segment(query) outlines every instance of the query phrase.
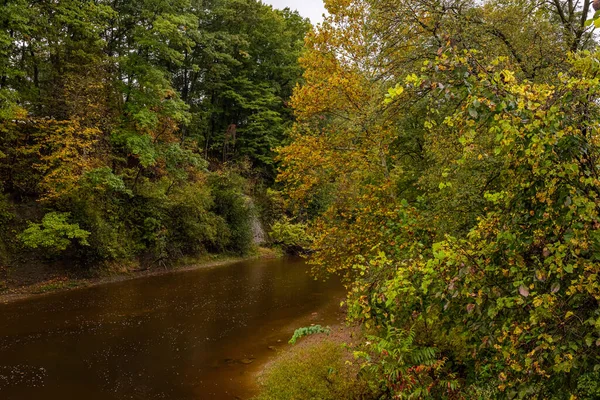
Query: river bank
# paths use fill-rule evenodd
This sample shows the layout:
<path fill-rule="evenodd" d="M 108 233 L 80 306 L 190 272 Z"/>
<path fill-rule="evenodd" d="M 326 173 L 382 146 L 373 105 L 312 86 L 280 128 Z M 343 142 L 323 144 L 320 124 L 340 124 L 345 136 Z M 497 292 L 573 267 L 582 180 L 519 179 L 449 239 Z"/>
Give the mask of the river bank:
<path fill-rule="evenodd" d="M 365 380 L 357 379 L 360 369 L 360 362 L 354 358 L 354 351 L 359 350 L 364 338 L 360 326 L 348 326 L 341 322 L 329 327 L 329 333 L 320 333 L 301 338 L 296 344 L 287 346 L 278 351 L 276 355 L 258 370 L 255 378 L 259 387 L 257 396 L 252 400 L 297 400 L 317 398 L 324 400 L 334 400 L 364 398 L 373 398 Z"/>
<path fill-rule="evenodd" d="M 267 259 L 281 257 L 280 253 L 272 249 L 262 247 L 257 249 L 256 253 L 245 257 L 239 257 L 220 254 L 208 254 L 197 258 L 184 260 L 167 267 L 158 267 L 141 269 L 136 265 L 128 266 L 123 264 L 118 268 L 106 268 L 98 270 L 95 276 L 80 276 L 63 272 L 59 272 L 54 276 L 31 283 L 22 283 L 17 280 L 13 281 L 9 280 L 4 282 L 4 286 L 0 285 L 0 305 L 58 292 L 67 291 L 146 277 L 213 267 L 222 266 L 241 261 L 256 259 Z"/>

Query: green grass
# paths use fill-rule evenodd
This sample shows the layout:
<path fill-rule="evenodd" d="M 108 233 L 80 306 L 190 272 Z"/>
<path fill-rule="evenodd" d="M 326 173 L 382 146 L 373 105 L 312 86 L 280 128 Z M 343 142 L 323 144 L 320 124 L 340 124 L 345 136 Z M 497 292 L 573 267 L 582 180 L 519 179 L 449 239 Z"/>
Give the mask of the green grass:
<path fill-rule="evenodd" d="M 326 340 L 307 347 L 294 348 L 266 370 L 260 381 L 261 392 L 254 400 L 333 400 L 356 399 L 370 399 L 366 383 L 357 377 L 357 367 L 345 362 L 348 358 L 347 351 L 338 344 L 331 341 Z"/>

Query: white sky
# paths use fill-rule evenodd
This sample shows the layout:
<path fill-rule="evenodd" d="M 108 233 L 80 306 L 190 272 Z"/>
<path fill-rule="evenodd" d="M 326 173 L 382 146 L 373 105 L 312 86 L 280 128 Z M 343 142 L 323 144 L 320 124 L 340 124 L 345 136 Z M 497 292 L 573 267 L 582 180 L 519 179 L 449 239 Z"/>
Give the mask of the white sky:
<path fill-rule="evenodd" d="M 297 10 L 301 16 L 309 18 L 314 25 L 323 21 L 322 14 L 326 12 L 322 0 L 262 0 L 263 3 L 272 5 L 274 8 L 281 9 L 288 7 L 293 10 Z M 593 15 L 594 11 L 590 9 L 590 14 Z"/>
<path fill-rule="evenodd" d="M 278 9 L 282 9 L 288 7 L 293 10 L 297 10 L 301 16 L 309 18 L 314 25 L 322 21 L 322 14 L 326 12 L 322 0 L 262 0 L 264 4 L 269 4 Z"/>

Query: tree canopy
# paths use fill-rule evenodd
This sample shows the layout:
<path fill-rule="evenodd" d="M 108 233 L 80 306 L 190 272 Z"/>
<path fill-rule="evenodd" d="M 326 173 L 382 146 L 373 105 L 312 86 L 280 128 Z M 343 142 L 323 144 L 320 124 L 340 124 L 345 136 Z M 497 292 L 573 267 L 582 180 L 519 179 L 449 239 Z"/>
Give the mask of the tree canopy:
<path fill-rule="evenodd" d="M 283 144 L 293 116 L 286 102 L 303 71 L 297 61 L 309 23 L 295 12 L 275 9 L 256 0 L 173 1 L 151 0 L 70 0 L 55 2 L 5 0 L 0 17 L 0 179 L 2 186 L 2 261 L 12 264 L 29 248 L 40 248 L 40 256 L 50 247 L 66 256 L 88 262 L 146 258 L 157 263 L 204 251 L 246 252 L 251 244 L 250 217 L 258 212 L 248 199 L 251 182 L 271 182 L 274 177 L 273 147 Z M 78 235 L 69 236 L 73 228 Z"/>
<path fill-rule="evenodd" d="M 595 398 L 598 394 L 600 347 L 599 215 L 598 144 L 598 58 L 592 25 L 586 22 L 591 3 L 507 1 L 494 2 L 448 1 L 329 0 L 325 3 L 331 15 L 307 36 L 307 50 L 302 59 L 305 83 L 295 90 L 292 100 L 297 120 L 292 131 L 292 143 L 279 149 L 282 168 L 278 179 L 285 185 L 288 205 L 298 220 L 307 222 L 314 237 L 312 263 L 317 274 L 339 273 L 346 279 L 350 318 L 359 321 L 373 333 L 362 357 L 371 380 L 385 398 Z"/>

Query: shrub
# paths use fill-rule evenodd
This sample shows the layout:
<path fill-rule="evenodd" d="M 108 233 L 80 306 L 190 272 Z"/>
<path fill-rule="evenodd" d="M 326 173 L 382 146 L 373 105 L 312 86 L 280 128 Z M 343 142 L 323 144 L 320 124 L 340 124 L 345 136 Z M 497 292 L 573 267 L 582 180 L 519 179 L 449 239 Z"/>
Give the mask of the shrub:
<path fill-rule="evenodd" d="M 224 171 L 213 174 L 209 178 L 209 182 L 214 200 L 214 205 L 211 210 L 216 214 L 224 219 L 227 225 L 228 234 L 222 234 L 221 237 L 228 240 L 216 244 L 217 250 L 224 251 L 229 251 L 234 253 L 243 255 L 248 253 L 252 246 L 252 220 L 255 214 L 250 199 L 245 195 L 243 190 L 246 183 L 244 178 L 238 174 L 232 171 Z"/>
<path fill-rule="evenodd" d="M 171 254 L 175 253 L 189 255 L 194 255 L 204 252 L 207 247 L 223 241 L 219 231 L 229 231 L 222 218 L 209 210 L 214 204 L 210 188 L 202 183 L 187 184 L 175 189 L 169 194 L 167 204 L 167 217 L 164 222 L 167 230 L 167 251 Z"/>
<path fill-rule="evenodd" d="M 398 328 L 388 327 L 386 334 L 366 336 L 369 340 L 368 352 L 364 351 L 355 352 L 356 356 L 365 360 L 363 371 L 370 382 L 380 391 L 386 394 L 386 398 L 431 398 L 442 399 L 455 397 L 458 393 L 458 381 L 453 373 L 449 372 L 446 364 L 448 360 L 446 357 L 439 355 L 439 348 L 421 345 L 415 340 L 418 331 L 414 327 L 406 331 Z"/>
<path fill-rule="evenodd" d="M 98 174 L 94 179 L 98 177 L 98 181 L 87 183 L 77 195 L 73 196 L 71 209 L 73 218 L 80 222 L 83 227 L 92 233 L 88 239 L 89 245 L 80 255 L 81 259 L 91 263 L 112 260 L 131 260 L 143 247 L 139 238 L 139 230 L 134 225 L 134 219 L 143 203 L 126 191 L 119 191 L 115 189 L 119 187 L 118 180 L 113 182 L 113 189 L 104 185 L 100 178 L 110 181 L 110 174 L 102 175 Z"/>
<path fill-rule="evenodd" d="M 91 233 L 80 228 L 78 224 L 68 223 L 70 213 L 50 212 L 43 217 L 41 224 L 29 223 L 29 227 L 22 232 L 20 238 L 26 247 L 33 248 L 43 247 L 53 252 L 61 252 L 67 249 L 73 240 L 77 240 L 81 245 L 89 245 L 87 238 Z"/>
<path fill-rule="evenodd" d="M 9 263 L 11 246 L 14 239 L 13 231 L 14 227 L 13 221 L 15 217 L 10 204 L 6 196 L 0 194 L 0 273 L 2 266 Z"/>
<path fill-rule="evenodd" d="M 580 399 L 585 400 L 600 399 L 600 371 L 594 371 L 580 376 L 577 382 L 577 392 Z"/>
<path fill-rule="evenodd" d="M 297 223 L 292 223 L 288 218 L 284 218 L 281 220 L 276 222 L 272 225 L 270 234 L 271 238 L 275 244 L 281 246 L 287 253 L 296 254 L 307 250 L 312 242 L 312 239 L 310 235 L 306 233 L 307 226 L 305 224 Z"/>
<path fill-rule="evenodd" d="M 312 325 L 314 326 L 304 327 L 296 329 L 292 337 L 288 343 L 294 345 L 292 344 L 296 344 L 297 340 L 305 336 L 307 336 L 320 333 L 324 333 L 329 334 L 331 328 L 327 327 L 323 327 L 320 325 Z"/>

